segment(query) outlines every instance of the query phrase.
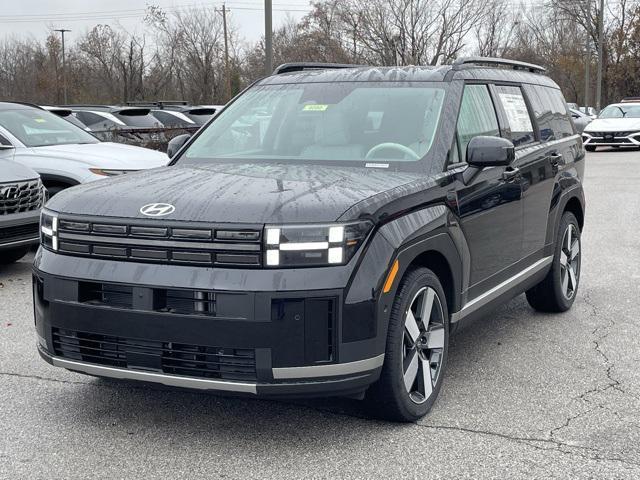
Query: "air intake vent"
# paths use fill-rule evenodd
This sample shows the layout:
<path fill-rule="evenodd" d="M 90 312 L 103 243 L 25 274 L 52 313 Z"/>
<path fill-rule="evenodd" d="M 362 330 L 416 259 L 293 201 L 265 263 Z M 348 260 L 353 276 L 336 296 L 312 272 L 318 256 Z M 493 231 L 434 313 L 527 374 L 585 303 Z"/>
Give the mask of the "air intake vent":
<path fill-rule="evenodd" d="M 206 346 L 125 338 L 121 337 L 53 328 L 52 335 L 55 355 L 72 360 L 113 367 L 162 372 L 168 374 L 202 378 L 212 378 L 243 381 L 256 381 L 255 351 L 251 349 L 241 349 Z"/>

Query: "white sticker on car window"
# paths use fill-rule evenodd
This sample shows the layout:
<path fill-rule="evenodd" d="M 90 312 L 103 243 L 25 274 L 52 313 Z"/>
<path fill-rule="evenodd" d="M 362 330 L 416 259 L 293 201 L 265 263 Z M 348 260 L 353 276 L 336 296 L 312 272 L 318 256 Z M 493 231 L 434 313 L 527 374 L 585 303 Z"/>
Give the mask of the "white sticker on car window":
<path fill-rule="evenodd" d="M 529 132 L 533 131 L 531 120 L 524 99 L 521 94 L 499 93 L 500 99 L 508 119 L 512 132 Z"/>

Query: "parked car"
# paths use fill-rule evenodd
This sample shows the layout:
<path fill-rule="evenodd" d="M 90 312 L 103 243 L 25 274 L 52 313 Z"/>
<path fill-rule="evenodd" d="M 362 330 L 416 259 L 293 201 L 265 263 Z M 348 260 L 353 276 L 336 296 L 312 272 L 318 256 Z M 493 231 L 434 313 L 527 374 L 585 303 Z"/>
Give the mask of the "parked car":
<path fill-rule="evenodd" d="M 579 110 L 573 109 L 571 107 L 570 112 L 571 116 L 578 132 L 578 133 L 582 133 L 587 125 L 593 120 L 590 116 L 586 114 Z"/>
<path fill-rule="evenodd" d="M 0 158 L 6 158 L 25 165 L 39 173 L 51 196 L 70 186 L 124 173 L 167 165 L 167 157 L 161 152 L 128 145 L 100 141 L 86 131 L 39 107 L 9 102 L 0 102 Z"/>
<path fill-rule="evenodd" d="M 586 114 L 591 117 L 592 120 L 596 118 L 597 118 L 597 112 L 595 108 L 593 107 L 580 107 L 580 109 L 579 109 L 581 112 Z"/>
<path fill-rule="evenodd" d="M 80 128 L 84 130 L 90 131 L 90 129 L 77 118 L 73 113 L 71 109 L 61 107 L 53 106 L 42 106 L 40 107 L 66 120 Z"/>
<path fill-rule="evenodd" d="M 165 126 L 173 127 L 190 126 L 202 126 L 219 110 L 224 107 L 217 105 L 191 105 L 186 102 L 157 102 L 151 106 L 152 115 L 159 119 Z"/>
<path fill-rule="evenodd" d="M 46 191 L 37 173 L 26 166 L 0 158 L 0 265 L 5 265 L 16 261 L 24 257 L 31 247 L 39 243 L 39 225 L 40 211 L 46 199 Z"/>
<path fill-rule="evenodd" d="M 76 117 L 92 131 L 99 131 L 125 129 L 149 129 L 162 128 L 163 124 L 158 119 L 151 115 L 151 111 L 149 108 L 125 106 L 81 105 L 69 105 L 64 107 L 71 109 Z"/>
<path fill-rule="evenodd" d="M 252 86 L 188 140 L 167 167 L 111 179 L 97 186 L 83 185 L 52 198 L 43 214 L 43 243 L 34 264 L 35 320 L 40 356 L 55 366 L 99 376 L 141 380 L 169 385 L 268 397 L 343 395 L 366 399 L 375 413 L 394 420 L 414 421 L 429 411 L 441 388 L 448 359 L 450 334 L 522 292 L 537 311 L 567 311 L 576 299 L 581 271 L 580 233 L 584 222 L 583 174 L 585 154 L 558 87 L 538 66 L 501 59 L 459 59 L 451 66 L 382 68 L 290 63 Z"/>
<path fill-rule="evenodd" d="M 626 97 L 621 100 L 621 103 L 636 103 L 640 102 L 640 97 Z"/>
<path fill-rule="evenodd" d="M 628 102 L 609 105 L 600 112 L 599 116 L 585 127 L 582 135 L 585 147 L 589 151 L 595 151 L 598 146 L 621 147 L 640 147 L 640 102 Z"/>

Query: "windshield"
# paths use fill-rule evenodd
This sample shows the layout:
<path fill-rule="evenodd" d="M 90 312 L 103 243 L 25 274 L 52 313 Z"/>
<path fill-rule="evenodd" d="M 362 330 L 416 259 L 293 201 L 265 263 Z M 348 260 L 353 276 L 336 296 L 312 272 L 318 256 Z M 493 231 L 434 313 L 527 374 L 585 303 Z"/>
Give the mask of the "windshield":
<path fill-rule="evenodd" d="M 640 105 L 611 105 L 602 110 L 598 118 L 604 118 L 602 119 L 611 118 L 640 118 Z"/>
<path fill-rule="evenodd" d="M 397 165 L 414 163 L 424 157 L 431 147 L 441 112 L 445 91 L 444 84 L 429 84 L 385 83 L 338 82 L 275 85 L 253 88 L 239 98 L 225 110 L 198 136 L 179 161 L 199 163 L 234 160 L 303 163 L 318 163 L 333 162 L 385 167 L 392 163 Z"/>
<path fill-rule="evenodd" d="M 44 110 L 32 109 L 18 109 L 14 110 L 0 110 L 0 124 L 27 147 L 34 147 L 64 144 L 95 143 L 100 142 L 96 138 L 78 127 L 56 115 Z"/>

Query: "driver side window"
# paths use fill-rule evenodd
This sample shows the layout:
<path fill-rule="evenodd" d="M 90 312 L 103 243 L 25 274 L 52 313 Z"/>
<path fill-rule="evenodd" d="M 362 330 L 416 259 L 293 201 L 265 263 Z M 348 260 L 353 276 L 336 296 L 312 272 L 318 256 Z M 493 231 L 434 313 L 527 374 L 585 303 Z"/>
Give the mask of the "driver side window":
<path fill-rule="evenodd" d="M 459 152 L 461 161 L 466 161 L 466 152 L 467 146 L 471 139 L 477 136 L 499 136 L 499 129 L 497 117 L 487 85 L 466 85 L 464 91 L 457 124 L 457 139 Z"/>

